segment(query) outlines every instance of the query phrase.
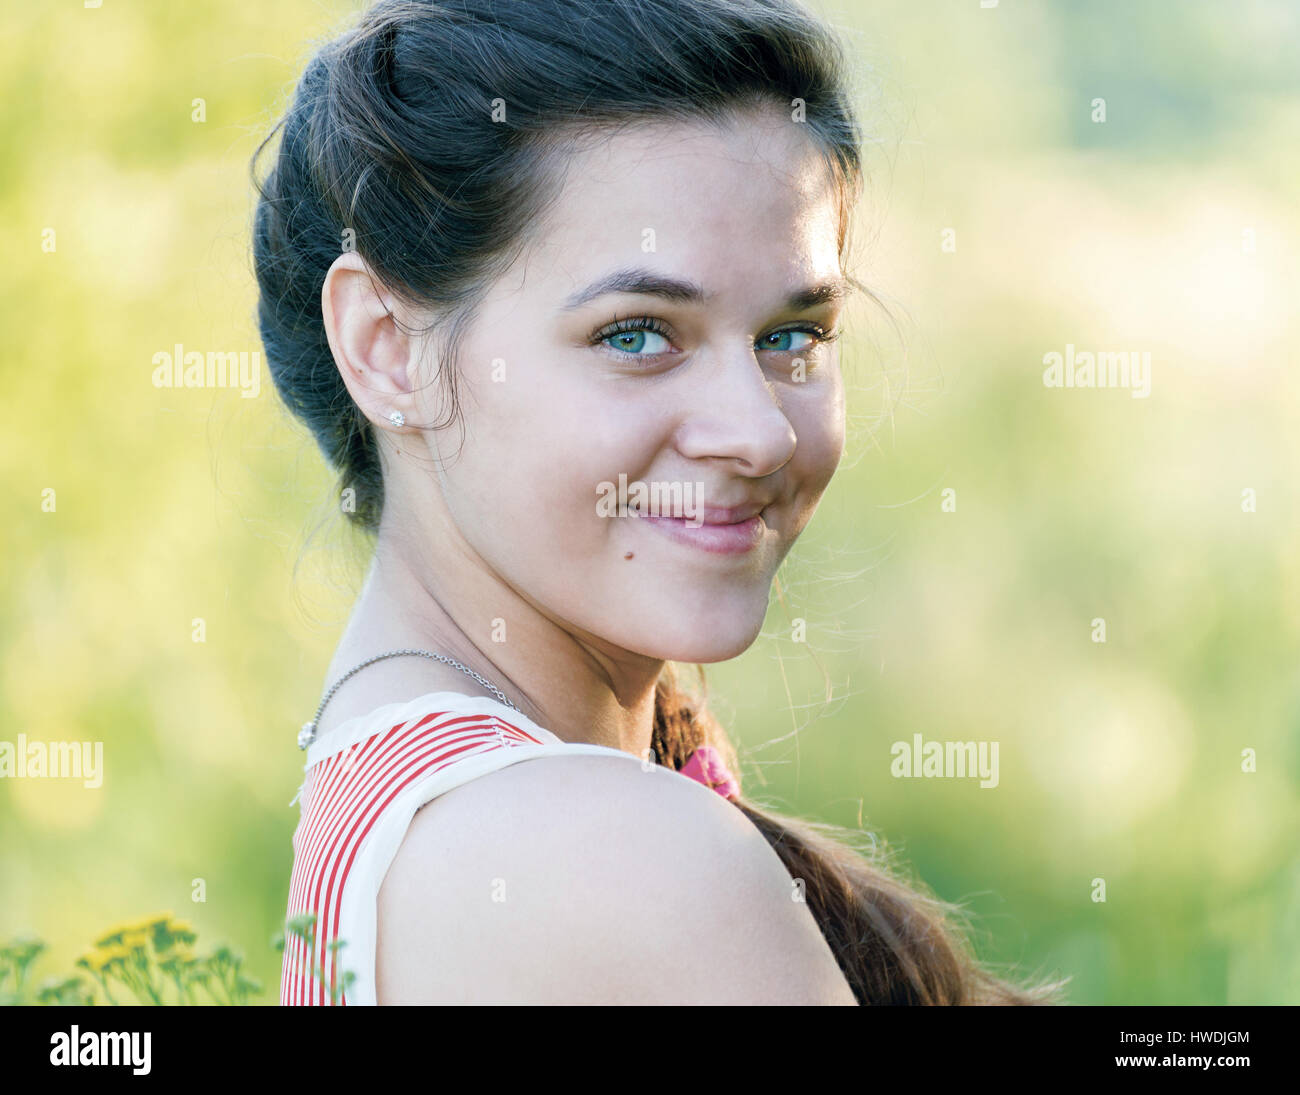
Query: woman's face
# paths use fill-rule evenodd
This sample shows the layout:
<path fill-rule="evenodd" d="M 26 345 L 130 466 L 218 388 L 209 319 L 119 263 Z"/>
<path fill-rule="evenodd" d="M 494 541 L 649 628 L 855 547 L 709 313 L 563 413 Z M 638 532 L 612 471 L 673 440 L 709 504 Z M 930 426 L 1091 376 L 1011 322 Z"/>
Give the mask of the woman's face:
<path fill-rule="evenodd" d="M 658 659 L 708 663 L 737 656 L 759 635 L 777 567 L 811 517 L 842 453 L 845 408 L 836 347 L 817 332 L 835 335 L 843 302 L 837 239 L 839 209 L 829 173 L 802 126 L 775 112 L 720 130 L 678 124 L 632 128 L 568 160 L 564 192 L 531 247 L 489 293 L 466 333 L 457 365 L 462 426 L 419 434 L 438 463 L 445 507 L 469 547 L 496 576 L 576 637 Z M 436 421 L 441 408 L 435 383 L 419 392 L 424 423 Z M 627 485 L 627 509 L 618 506 L 620 477 Z M 657 515 L 637 515 L 642 503 L 657 507 Z"/>

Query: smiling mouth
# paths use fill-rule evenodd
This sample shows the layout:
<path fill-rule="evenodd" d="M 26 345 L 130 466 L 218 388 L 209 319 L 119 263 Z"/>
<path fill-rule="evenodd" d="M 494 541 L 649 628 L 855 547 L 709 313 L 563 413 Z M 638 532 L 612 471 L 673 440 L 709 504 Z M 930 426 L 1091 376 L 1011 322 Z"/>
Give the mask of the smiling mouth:
<path fill-rule="evenodd" d="M 724 555 L 743 555 L 755 549 L 762 541 L 768 529 L 759 511 L 739 520 L 716 520 L 721 516 L 736 516 L 736 512 L 702 507 L 705 512 L 692 518 L 657 515 L 629 510 L 630 514 L 675 541 L 711 554 Z"/>

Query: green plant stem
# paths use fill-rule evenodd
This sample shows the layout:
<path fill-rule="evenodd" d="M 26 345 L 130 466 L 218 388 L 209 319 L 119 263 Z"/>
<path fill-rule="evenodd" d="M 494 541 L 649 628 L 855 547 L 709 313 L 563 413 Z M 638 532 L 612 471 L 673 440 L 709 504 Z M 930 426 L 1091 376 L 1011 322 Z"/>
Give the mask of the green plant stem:
<path fill-rule="evenodd" d="M 110 1005 L 115 1006 L 120 1006 L 109 990 L 106 978 L 102 971 L 92 971 L 103 989 L 106 997 Z"/>

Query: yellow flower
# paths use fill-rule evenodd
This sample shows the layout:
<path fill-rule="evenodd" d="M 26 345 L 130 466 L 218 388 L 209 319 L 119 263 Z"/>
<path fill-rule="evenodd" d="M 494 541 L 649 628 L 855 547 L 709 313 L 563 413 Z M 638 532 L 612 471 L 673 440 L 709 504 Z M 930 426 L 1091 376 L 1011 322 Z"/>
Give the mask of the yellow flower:
<path fill-rule="evenodd" d="M 103 948 L 101 953 L 103 957 L 102 968 L 110 965 L 116 962 L 125 962 L 130 956 L 131 952 L 128 948 L 121 944 L 113 944 Z"/>
<path fill-rule="evenodd" d="M 148 936 L 146 932 L 142 930 L 134 930 L 123 934 L 121 943 L 124 948 L 134 951 L 143 951 L 147 948 Z"/>
<path fill-rule="evenodd" d="M 120 941 L 124 935 L 146 932 L 154 921 L 151 917 L 150 919 L 122 922 L 114 926 L 95 940 L 96 946 L 102 946 Z"/>
<path fill-rule="evenodd" d="M 108 959 L 104 951 L 100 950 L 98 951 L 89 951 L 78 958 L 75 964 L 94 972 L 99 972 L 107 963 Z"/>
<path fill-rule="evenodd" d="M 188 921 L 182 920 L 174 920 L 169 923 L 167 932 L 177 940 L 184 943 L 192 943 L 197 937 L 195 932 Z"/>

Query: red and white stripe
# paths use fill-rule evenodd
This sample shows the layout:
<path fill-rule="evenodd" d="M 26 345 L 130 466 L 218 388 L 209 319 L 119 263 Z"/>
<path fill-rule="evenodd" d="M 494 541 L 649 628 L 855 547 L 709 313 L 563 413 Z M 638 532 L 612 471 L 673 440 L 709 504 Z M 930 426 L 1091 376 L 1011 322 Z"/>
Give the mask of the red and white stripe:
<path fill-rule="evenodd" d="M 294 857 L 286 919 L 311 912 L 316 914 L 314 954 L 309 955 L 305 941 L 286 933 L 280 997 L 281 1005 L 330 1005 L 337 974 L 327 944 L 338 936 L 343 889 L 360 846 L 389 804 L 415 781 L 471 756 L 513 746 L 543 744 L 525 731 L 491 715 L 438 712 L 382 730 L 319 761 L 308 770 L 302 791 L 306 805 L 293 837 Z M 326 970 L 328 986 L 310 973 L 313 962 L 316 973 Z M 349 956 L 346 945 L 339 963 L 347 969 Z M 340 1002 L 346 1006 L 346 993 L 339 993 Z M 373 979 L 373 969 L 364 972 Z"/>

